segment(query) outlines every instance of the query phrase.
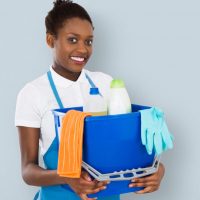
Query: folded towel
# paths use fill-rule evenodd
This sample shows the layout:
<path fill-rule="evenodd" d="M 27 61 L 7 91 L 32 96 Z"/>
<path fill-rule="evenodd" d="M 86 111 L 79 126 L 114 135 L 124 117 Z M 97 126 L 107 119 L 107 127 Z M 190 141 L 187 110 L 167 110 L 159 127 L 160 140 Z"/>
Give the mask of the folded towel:
<path fill-rule="evenodd" d="M 57 172 L 60 176 L 65 177 L 75 178 L 79 178 L 81 173 L 82 155 L 83 132 L 84 124 L 84 120 L 86 116 L 90 116 L 90 114 L 88 113 L 81 112 L 79 111 L 71 110 L 66 113 L 66 114 L 63 119 L 62 123 L 60 141 L 59 149 L 58 162 L 58 167 Z"/>

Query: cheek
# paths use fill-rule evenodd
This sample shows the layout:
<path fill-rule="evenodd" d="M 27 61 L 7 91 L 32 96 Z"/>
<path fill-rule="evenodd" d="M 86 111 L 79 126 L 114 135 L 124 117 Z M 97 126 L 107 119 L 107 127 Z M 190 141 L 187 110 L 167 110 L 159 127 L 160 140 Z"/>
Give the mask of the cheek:
<path fill-rule="evenodd" d="M 56 52 L 57 56 L 57 57 L 65 59 L 63 58 L 65 58 L 70 54 L 71 50 L 70 48 L 63 44 L 59 44 L 56 49 L 57 54 Z"/>
<path fill-rule="evenodd" d="M 93 52 L 93 47 L 92 47 L 88 49 L 89 54 L 91 55 Z"/>
<path fill-rule="evenodd" d="M 61 39 L 58 41 L 57 42 L 55 47 L 59 53 L 60 52 L 66 51 L 67 47 L 66 41 L 63 39 Z"/>

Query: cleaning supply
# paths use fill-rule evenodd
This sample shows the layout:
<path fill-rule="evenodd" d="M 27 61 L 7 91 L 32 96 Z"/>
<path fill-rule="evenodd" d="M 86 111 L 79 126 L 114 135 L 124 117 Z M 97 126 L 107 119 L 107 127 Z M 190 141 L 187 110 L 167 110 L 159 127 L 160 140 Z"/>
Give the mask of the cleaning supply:
<path fill-rule="evenodd" d="M 92 87 L 94 88 L 90 88 L 90 92 L 84 106 L 83 105 L 83 110 L 84 112 L 88 112 L 91 113 L 92 116 L 94 116 L 107 115 L 107 104 L 103 96 L 101 94 L 100 96 L 99 89 L 96 87 Z"/>
<path fill-rule="evenodd" d="M 131 111 L 131 102 L 123 81 L 119 79 L 113 79 L 110 86 L 110 95 L 108 105 L 108 113 L 109 115 L 120 114 L 130 113 Z"/>
<path fill-rule="evenodd" d="M 82 155 L 83 132 L 84 124 L 84 119 L 86 116 L 90 116 L 90 114 L 81 112 L 79 111 L 71 110 L 66 113 L 66 114 L 63 118 L 61 130 L 61 134 L 59 150 L 57 174 L 58 174 L 63 177 L 75 178 L 79 178 L 81 173 Z"/>
<path fill-rule="evenodd" d="M 141 136 L 142 144 L 145 145 L 148 154 L 152 154 L 153 151 L 158 155 L 167 150 L 168 149 L 172 149 L 173 147 L 173 137 L 171 133 L 169 131 L 166 124 L 163 111 L 155 107 L 152 107 L 152 108 L 139 111 L 141 116 Z"/>

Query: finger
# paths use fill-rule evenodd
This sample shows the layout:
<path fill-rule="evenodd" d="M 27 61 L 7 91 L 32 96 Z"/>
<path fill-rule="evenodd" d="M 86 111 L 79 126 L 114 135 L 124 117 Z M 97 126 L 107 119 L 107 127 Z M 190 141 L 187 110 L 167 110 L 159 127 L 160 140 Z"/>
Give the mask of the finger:
<path fill-rule="evenodd" d="M 137 194 L 141 194 L 148 193 L 158 190 L 156 188 L 152 187 L 147 187 L 142 190 L 135 192 Z"/>
<path fill-rule="evenodd" d="M 162 153 L 163 149 L 163 145 L 162 142 L 163 144 L 162 138 L 162 134 L 159 132 L 155 132 L 154 137 L 153 141 L 154 139 L 154 144 L 155 152 L 158 156 L 159 155 Z"/>
<path fill-rule="evenodd" d="M 86 181 L 86 180 L 82 178 L 80 181 L 80 187 L 85 191 L 87 189 L 92 190 L 97 188 L 96 184 L 92 181 Z"/>
<path fill-rule="evenodd" d="M 88 198 L 86 194 L 81 194 L 79 195 L 81 199 L 82 200 L 88 200 Z"/>
<path fill-rule="evenodd" d="M 82 193 L 82 194 L 79 195 L 79 197 L 83 200 L 96 200 L 98 198 L 94 197 L 96 198 L 88 198 L 87 195 Z"/>
<path fill-rule="evenodd" d="M 95 179 L 92 181 L 96 184 L 97 184 L 101 181 L 99 181 Z"/>
<path fill-rule="evenodd" d="M 147 136 L 147 143 L 146 148 L 149 155 L 153 154 L 152 153 L 153 147 L 153 138 L 154 132 L 151 132 L 154 130 L 148 129 L 147 130 L 147 134 L 146 132 Z"/>
<path fill-rule="evenodd" d="M 102 182 L 97 182 L 96 185 L 98 187 L 102 187 L 107 185 L 111 182 L 109 181 L 100 181 Z"/>
<path fill-rule="evenodd" d="M 142 130 L 141 131 L 141 138 L 142 144 L 146 146 L 147 142 L 147 129 L 145 128 L 143 128 L 142 124 L 141 126 Z M 141 121 L 141 123 L 142 123 L 142 122 Z"/>
<path fill-rule="evenodd" d="M 81 175 L 84 180 L 88 181 L 92 181 L 92 179 L 88 172 L 84 171 L 83 171 Z"/>
<path fill-rule="evenodd" d="M 174 140 L 175 139 L 173 134 L 171 133 L 170 132 L 170 137 L 173 142 Z"/>
<path fill-rule="evenodd" d="M 171 134 L 168 129 L 166 124 L 165 121 L 163 125 L 162 138 L 164 143 L 168 149 L 172 149 L 173 147 L 173 141 L 171 135 Z"/>
<path fill-rule="evenodd" d="M 156 109 L 154 110 L 157 118 L 159 119 L 163 119 L 164 117 L 164 113 L 160 108 L 154 107 Z"/>
<path fill-rule="evenodd" d="M 133 183 L 129 184 L 130 189 L 132 187 L 151 187 L 149 186 L 153 187 L 156 187 L 157 185 L 157 183 L 155 182 L 143 182 L 139 183 Z"/>
<path fill-rule="evenodd" d="M 96 183 L 92 181 L 92 182 L 85 181 L 83 178 L 81 181 L 81 186 L 84 192 L 84 193 L 88 194 L 92 194 L 101 191 L 99 190 L 103 190 L 107 188 L 107 182 L 100 182 Z"/>
<path fill-rule="evenodd" d="M 135 178 L 131 180 L 131 182 L 135 183 L 139 182 L 137 183 L 148 182 L 156 181 L 157 179 L 157 173 L 156 175 L 157 171 L 156 173 L 148 175 L 148 176 L 143 177 L 139 178 Z"/>
<path fill-rule="evenodd" d="M 108 187 L 104 186 L 103 187 L 92 189 L 93 190 L 89 189 L 85 190 L 85 193 L 88 194 L 94 194 L 100 192 L 102 190 L 104 190 Z"/>
<path fill-rule="evenodd" d="M 82 187 L 83 190 L 85 192 L 83 193 L 90 194 L 96 193 L 102 190 L 105 190 L 107 187 L 108 181 L 94 183 L 97 181 L 93 181 L 90 183 L 91 182 L 86 182 L 86 184 L 81 183 L 83 184 Z M 92 182 L 92 186 L 91 184 Z"/>

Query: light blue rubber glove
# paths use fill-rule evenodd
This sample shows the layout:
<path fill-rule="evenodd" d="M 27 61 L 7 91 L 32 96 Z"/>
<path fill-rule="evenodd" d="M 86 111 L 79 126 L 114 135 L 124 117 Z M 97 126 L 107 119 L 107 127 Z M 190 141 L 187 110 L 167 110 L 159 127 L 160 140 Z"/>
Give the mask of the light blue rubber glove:
<path fill-rule="evenodd" d="M 153 149 L 156 155 L 160 155 L 162 152 L 173 148 L 173 137 L 171 133 L 169 131 L 167 127 L 166 123 L 164 119 L 164 114 L 160 109 L 153 107 L 152 108 L 139 111 L 141 115 L 141 136 L 142 144 L 145 145 L 148 154 L 152 154 Z"/>

